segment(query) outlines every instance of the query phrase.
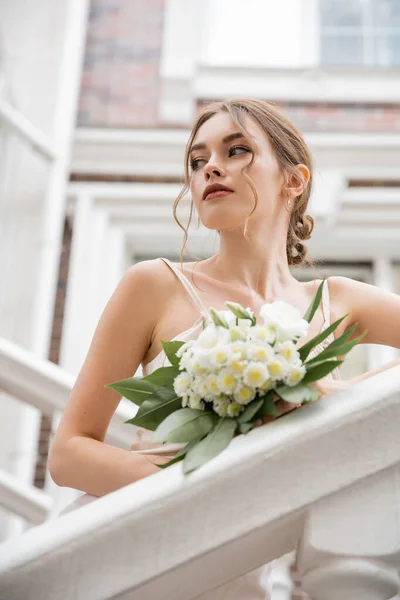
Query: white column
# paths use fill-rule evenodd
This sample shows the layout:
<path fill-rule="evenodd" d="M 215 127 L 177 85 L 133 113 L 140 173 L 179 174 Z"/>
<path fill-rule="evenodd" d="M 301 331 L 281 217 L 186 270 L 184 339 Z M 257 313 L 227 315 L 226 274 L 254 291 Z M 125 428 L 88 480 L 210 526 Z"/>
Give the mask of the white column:
<path fill-rule="evenodd" d="M 400 588 L 400 581 L 398 569 L 400 557 L 400 509 L 398 493 L 400 467 L 396 466 L 363 480 L 319 502 L 311 509 L 304 528 L 299 547 L 297 565 L 302 576 L 302 586 L 304 591 L 311 596 L 312 600 L 342 600 L 346 599 L 385 600 L 396 598 Z"/>
<path fill-rule="evenodd" d="M 49 351 L 65 210 L 65 188 L 68 177 L 71 141 L 74 130 L 89 0 L 66 0 L 56 3 L 46 0 L 40 0 L 29 8 L 30 4 L 16 0 L 11 3 L 1 3 L 0 19 L 4 25 L 5 60 L 12 58 L 12 62 L 6 65 L 6 72 L 12 68 L 12 87 L 9 96 L 18 106 L 22 115 L 47 136 L 54 151 L 51 163 L 45 164 L 43 157 L 37 157 L 25 140 L 19 139 L 18 145 L 11 148 L 14 153 L 13 160 L 6 156 L 8 185 L 3 190 L 7 236 L 0 239 L 0 252 L 6 277 L 2 277 L 2 284 L 8 290 L 0 305 L 1 333 L 9 339 L 45 358 Z M 39 410 L 22 404 L 14 399 L 8 399 L 1 412 L 2 428 L 11 433 L 0 437 L 0 451 L 6 462 L 5 468 L 31 485 L 36 461 L 40 419 Z M 20 519 L 9 518 L 5 521 L 0 514 L 0 538 L 15 536 L 25 527 Z"/>

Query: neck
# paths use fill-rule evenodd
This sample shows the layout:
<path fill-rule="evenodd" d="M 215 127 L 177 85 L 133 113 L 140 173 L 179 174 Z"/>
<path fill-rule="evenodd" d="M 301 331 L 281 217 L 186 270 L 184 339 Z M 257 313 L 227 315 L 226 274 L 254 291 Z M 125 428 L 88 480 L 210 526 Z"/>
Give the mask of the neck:
<path fill-rule="evenodd" d="M 264 232 L 259 234 L 249 231 L 248 240 L 244 238 L 242 231 L 221 231 L 220 240 L 220 248 L 213 261 L 216 274 L 220 279 L 248 289 L 251 295 L 258 296 L 269 302 L 282 298 L 288 290 L 298 283 L 290 272 L 286 252 L 286 228 L 281 228 L 282 232 L 275 231 L 273 236 L 267 237 Z"/>

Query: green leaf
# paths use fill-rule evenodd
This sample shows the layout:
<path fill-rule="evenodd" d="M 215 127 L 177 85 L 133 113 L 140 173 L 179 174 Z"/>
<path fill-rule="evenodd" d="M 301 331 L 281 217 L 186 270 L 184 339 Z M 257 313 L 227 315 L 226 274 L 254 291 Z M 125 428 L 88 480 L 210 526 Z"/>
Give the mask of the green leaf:
<path fill-rule="evenodd" d="M 310 323 L 312 319 L 320 304 L 322 296 L 324 281 L 325 283 L 325 277 L 322 282 L 319 286 L 317 291 L 314 297 L 303 318 L 304 319 L 309 323 Z"/>
<path fill-rule="evenodd" d="M 214 412 L 207 412 L 190 408 L 184 408 L 174 412 L 164 419 L 156 429 L 154 437 L 154 441 L 169 442 L 189 442 L 196 438 L 200 438 L 209 433 L 216 422 L 217 416 Z"/>
<path fill-rule="evenodd" d="M 311 359 L 306 362 L 305 365 L 306 366 L 325 360 L 332 357 L 343 356 L 347 354 L 353 347 L 359 343 L 361 339 L 365 336 L 367 332 L 365 332 L 355 339 L 349 342 L 339 345 L 336 340 L 329 345 L 321 352 Z"/>
<path fill-rule="evenodd" d="M 253 424 L 248 422 L 244 422 L 246 423 L 241 423 L 238 425 L 238 429 L 241 434 L 245 434 L 249 432 L 249 431 L 253 429 Z"/>
<path fill-rule="evenodd" d="M 139 406 L 147 399 L 153 395 L 157 388 L 150 382 L 141 377 L 133 377 L 105 385 L 106 388 L 111 388 L 135 404 Z"/>
<path fill-rule="evenodd" d="M 311 382 L 316 381 L 324 377 L 332 371 L 337 367 L 343 363 L 343 360 L 328 360 L 315 363 L 309 368 L 308 368 L 306 373 L 302 380 L 302 383 L 307 383 Z"/>
<path fill-rule="evenodd" d="M 174 380 L 180 372 L 178 366 L 167 366 L 165 367 L 161 367 L 157 369 L 150 374 L 143 378 L 147 382 L 153 384 L 159 388 L 173 388 L 173 384 Z"/>
<path fill-rule="evenodd" d="M 350 313 L 348 313 L 336 321 L 313 338 L 310 340 L 300 348 L 298 350 L 300 358 L 303 362 L 305 360 L 313 348 L 319 344 L 331 334 L 338 326 Z"/>
<path fill-rule="evenodd" d="M 282 400 L 290 403 L 299 404 L 315 401 L 319 396 L 319 392 L 314 388 L 303 383 L 304 379 L 301 383 L 297 385 L 292 387 L 288 386 L 281 386 L 276 388 L 276 392 Z"/>
<path fill-rule="evenodd" d="M 237 425 L 236 420 L 232 418 L 219 418 L 217 424 L 212 431 L 197 444 L 190 449 L 186 455 L 183 465 L 183 470 L 185 475 L 195 470 L 219 454 L 228 446 L 232 439 Z"/>
<path fill-rule="evenodd" d="M 163 464 L 158 464 L 157 466 L 162 469 L 166 468 L 177 462 L 182 461 L 189 450 L 194 446 L 200 441 L 200 437 L 199 439 L 195 439 L 190 442 L 176 454 L 176 456 L 167 463 Z"/>
<path fill-rule="evenodd" d="M 155 395 L 143 402 L 135 416 L 135 417 L 125 422 L 132 424 L 154 431 L 165 418 L 175 411 L 181 408 L 182 400 L 173 390 L 161 389 L 158 393 L 162 392 L 162 397 Z"/>
<path fill-rule="evenodd" d="M 262 416 L 277 416 L 279 413 L 275 405 L 274 395 L 274 391 L 270 390 L 263 397 L 263 404 L 260 410 L 256 416 L 258 418 Z"/>
<path fill-rule="evenodd" d="M 240 423 L 245 423 L 251 420 L 254 415 L 255 415 L 262 405 L 263 403 L 263 399 L 256 399 L 249 403 L 241 414 L 237 418 L 237 422 Z"/>
<path fill-rule="evenodd" d="M 179 349 L 186 342 L 180 341 L 163 341 L 162 339 L 161 343 L 164 351 L 166 355 L 172 366 L 177 367 L 179 366 L 180 358 L 176 356 L 176 353 Z"/>

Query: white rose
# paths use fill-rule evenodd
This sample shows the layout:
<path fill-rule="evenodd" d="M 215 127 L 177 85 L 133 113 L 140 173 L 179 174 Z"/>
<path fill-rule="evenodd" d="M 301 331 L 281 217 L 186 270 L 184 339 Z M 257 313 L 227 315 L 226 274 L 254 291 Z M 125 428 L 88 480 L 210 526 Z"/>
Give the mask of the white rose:
<path fill-rule="evenodd" d="M 223 327 L 218 327 L 213 324 L 209 324 L 199 335 L 196 341 L 195 347 L 199 347 L 205 349 L 210 349 L 215 347 L 216 345 L 226 343 L 229 341 L 230 337 L 229 331 Z"/>
<path fill-rule="evenodd" d="M 300 311 L 295 307 L 283 301 L 278 301 L 271 303 L 266 303 L 261 307 L 260 316 L 266 324 L 271 323 L 275 324 L 277 327 L 277 340 L 281 342 L 304 336 L 307 332 L 309 327 L 309 323 L 301 317 Z"/>

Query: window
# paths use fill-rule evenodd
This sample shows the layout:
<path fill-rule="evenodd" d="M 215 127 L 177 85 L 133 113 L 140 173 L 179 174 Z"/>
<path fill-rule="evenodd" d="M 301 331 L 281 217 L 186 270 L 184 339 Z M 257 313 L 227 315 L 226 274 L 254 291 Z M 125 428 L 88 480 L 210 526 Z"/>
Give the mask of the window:
<path fill-rule="evenodd" d="M 400 66 L 400 0 L 320 0 L 320 56 L 322 65 L 373 66 L 383 67 L 394 66 Z"/>

